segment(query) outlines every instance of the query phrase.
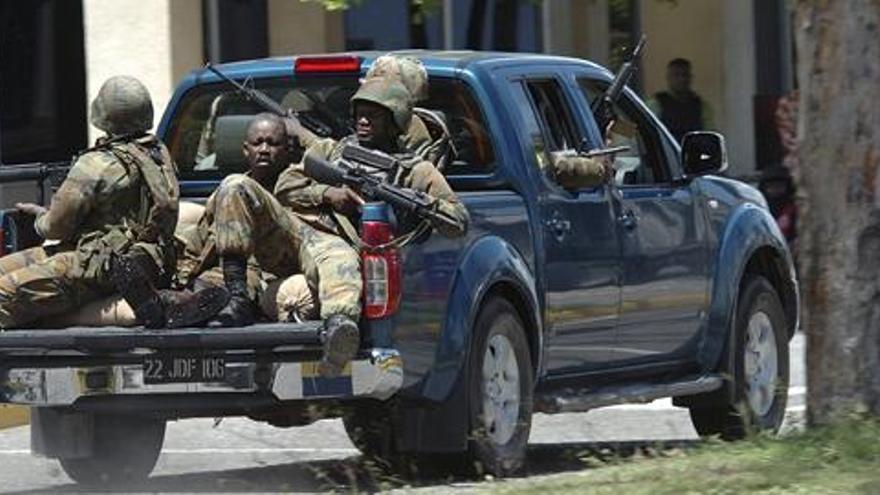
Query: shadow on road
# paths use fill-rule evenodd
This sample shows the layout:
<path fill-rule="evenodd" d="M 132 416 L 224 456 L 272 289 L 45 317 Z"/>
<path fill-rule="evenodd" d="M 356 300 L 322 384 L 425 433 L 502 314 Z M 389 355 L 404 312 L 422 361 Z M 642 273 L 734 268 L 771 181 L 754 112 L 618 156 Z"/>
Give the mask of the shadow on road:
<path fill-rule="evenodd" d="M 145 484 L 108 487 L 107 492 L 196 492 L 206 493 L 274 491 L 282 492 L 299 491 L 374 491 L 405 487 L 442 487 L 457 483 L 472 483 L 480 480 L 474 476 L 448 475 L 443 467 L 434 467 L 431 474 L 420 473 L 404 476 L 390 472 L 361 455 L 342 459 L 293 462 L 268 466 L 153 477 Z M 625 442 L 595 442 L 530 445 L 524 477 L 579 470 L 593 466 L 645 456 L 667 455 L 673 451 L 691 448 L 700 444 L 696 439 L 664 442 L 631 441 Z M 96 489 L 70 484 L 51 488 L 55 493 L 94 493 Z M 12 493 L 24 494 L 45 492 L 43 490 L 30 490 Z"/>

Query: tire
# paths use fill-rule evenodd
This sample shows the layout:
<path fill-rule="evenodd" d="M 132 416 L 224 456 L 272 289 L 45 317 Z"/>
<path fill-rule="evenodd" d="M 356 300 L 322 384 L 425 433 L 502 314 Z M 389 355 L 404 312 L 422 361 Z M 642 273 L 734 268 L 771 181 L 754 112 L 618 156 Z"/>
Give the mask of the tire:
<path fill-rule="evenodd" d="M 715 405 L 692 406 L 689 412 L 698 435 L 705 436 L 719 435 L 723 440 L 736 440 L 744 437 L 748 434 L 762 432 L 776 433 L 781 425 L 785 415 L 789 380 L 789 342 L 785 314 L 777 292 L 763 276 L 747 275 L 742 284 L 737 306 L 732 343 L 733 359 L 727 354 L 723 359 L 725 366 L 724 373 L 733 380 L 729 384 L 733 391 L 724 395 L 729 401 Z M 732 350 L 728 344 L 728 353 Z"/>
<path fill-rule="evenodd" d="M 139 417 L 112 415 L 97 415 L 94 420 L 94 448 L 92 457 L 82 458 L 59 459 L 62 467 L 69 477 L 79 484 L 93 486 L 124 485 L 146 481 L 153 469 L 161 452 L 166 426 L 165 420 Z"/>
<path fill-rule="evenodd" d="M 534 379 L 529 347 L 523 325 L 515 308 L 507 300 L 495 298 L 488 301 L 482 308 L 476 321 L 470 356 L 468 360 L 469 458 L 470 464 L 478 474 L 487 473 L 500 477 L 512 475 L 524 465 L 533 409 L 533 395 Z"/>

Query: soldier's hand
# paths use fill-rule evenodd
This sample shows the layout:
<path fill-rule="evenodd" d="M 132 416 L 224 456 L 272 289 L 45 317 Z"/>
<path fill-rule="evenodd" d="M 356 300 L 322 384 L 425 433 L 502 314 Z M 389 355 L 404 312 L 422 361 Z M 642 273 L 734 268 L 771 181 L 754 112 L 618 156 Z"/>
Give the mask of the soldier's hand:
<path fill-rule="evenodd" d="M 36 217 L 46 212 L 48 209 L 38 204 L 26 202 L 24 203 L 16 203 L 15 206 L 16 209 L 25 214 L 32 215 Z"/>
<path fill-rule="evenodd" d="M 364 200 L 356 193 L 352 190 L 346 187 L 328 187 L 324 194 L 324 203 L 332 206 L 334 210 L 344 214 L 348 214 L 356 211 L 358 207 L 364 204 Z"/>
<path fill-rule="evenodd" d="M 604 134 L 605 144 L 609 148 L 612 144 L 612 130 L 616 123 L 616 119 L 612 119 L 606 126 L 604 130 Z"/>

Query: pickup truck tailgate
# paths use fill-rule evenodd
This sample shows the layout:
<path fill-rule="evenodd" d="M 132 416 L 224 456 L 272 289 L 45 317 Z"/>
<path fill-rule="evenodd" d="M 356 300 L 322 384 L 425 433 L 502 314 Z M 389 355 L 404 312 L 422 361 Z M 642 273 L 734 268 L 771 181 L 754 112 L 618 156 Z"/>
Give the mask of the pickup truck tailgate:
<path fill-rule="evenodd" d="M 21 330 L 0 332 L 0 402 L 47 406 L 77 406 L 97 399 L 175 396 L 235 395 L 238 401 L 244 396 L 282 402 L 311 399 L 387 398 L 402 386 L 402 362 L 396 349 L 364 348 L 339 376 L 321 376 L 318 365 L 322 355 L 321 322 L 301 323 L 267 323 L 238 328 L 154 330 L 113 327 L 77 327 L 53 330 Z M 161 409 L 160 401 L 152 401 Z"/>

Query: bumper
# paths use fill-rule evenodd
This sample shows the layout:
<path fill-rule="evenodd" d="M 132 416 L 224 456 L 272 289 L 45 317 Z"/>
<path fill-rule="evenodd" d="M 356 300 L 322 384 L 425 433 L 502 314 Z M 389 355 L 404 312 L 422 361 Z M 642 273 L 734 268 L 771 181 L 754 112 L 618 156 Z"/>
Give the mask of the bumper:
<path fill-rule="evenodd" d="M 193 396 L 222 393 L 249 396 L 257 394 L 270 396 L 279 401 L 292 401 L 318 399 L 349 399 L 360 398 L 387 399 L 401 388 L 403 381 L 402 361 L 397 350 L 376 348 L 363 352 L 347 366 L 340 376 L 331 378 L 321 377 L 317 372 L 317 362 L 273 362 L 267 365 L 252 363 L 226 363 L 223 382 L 212 383 L 186 383 L 144 384 L 144 365 L 136 364 L 76 367 L 40 368 L 10 368 L 0 389 L 0 402 L 40 406 L 71 406 L 82 398 L 123 396 L 127 397 L 184 394 Z"/>

